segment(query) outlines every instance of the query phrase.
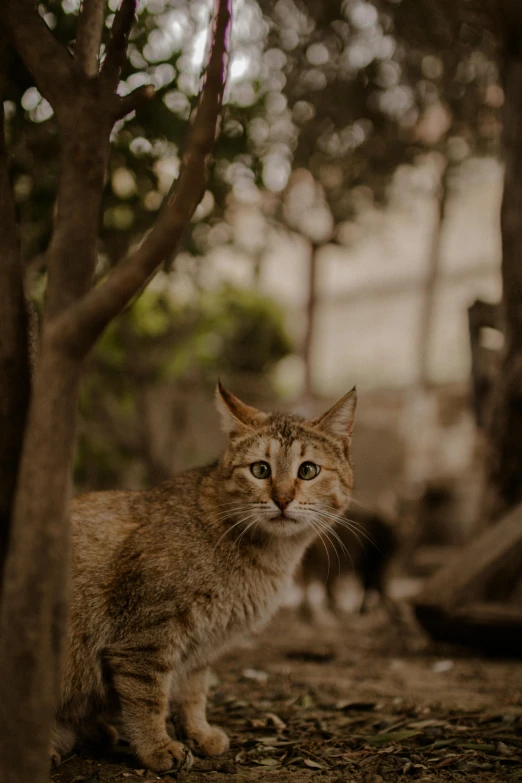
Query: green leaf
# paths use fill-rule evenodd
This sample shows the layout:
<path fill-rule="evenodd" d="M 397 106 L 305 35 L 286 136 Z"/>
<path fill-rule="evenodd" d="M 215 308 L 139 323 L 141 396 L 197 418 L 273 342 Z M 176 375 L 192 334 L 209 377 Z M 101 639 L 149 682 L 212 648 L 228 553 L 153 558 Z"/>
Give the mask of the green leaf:
<path fill-rule="evenodd" d="M 365 740 L 367 744 L 374 747 L 384 745 L 389 742 L 401 742 L 421 734 L 422 732 L 411 730 L 403 730 L 395 732 L 379 734 L 369 737 Z"/>
<path fill-rule="evenodd" d="M 488 754 L 497 754 L 498 752 L 497 748 L 494 744 L 482 743 L 477 743 L 467 742 L 465 743 L 457 743 L 461 748 L 475 751 Z"/>

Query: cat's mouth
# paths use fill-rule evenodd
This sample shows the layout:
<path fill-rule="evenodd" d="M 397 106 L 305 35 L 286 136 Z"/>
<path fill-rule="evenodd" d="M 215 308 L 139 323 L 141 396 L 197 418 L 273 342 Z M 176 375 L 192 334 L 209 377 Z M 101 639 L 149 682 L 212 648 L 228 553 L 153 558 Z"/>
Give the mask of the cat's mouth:
<path fill-rule="evenodd" d="M 299 536 L 304 530 L 308 529 L 308 525 L 305 520 L 301 519 L 297 516 L 292 515 L 284 511 L 272 516 L 267 516 L 264 525 L 265 531 L 271 536 L 276 538 L 281 537 L 290 537 Z"/>
<path fill-rule="evenodd" d="M 270 521 L 273 522 L 298 522 L 295 518 L 288 515 L 283 512 L 275 517 L 271 517 Z"/>

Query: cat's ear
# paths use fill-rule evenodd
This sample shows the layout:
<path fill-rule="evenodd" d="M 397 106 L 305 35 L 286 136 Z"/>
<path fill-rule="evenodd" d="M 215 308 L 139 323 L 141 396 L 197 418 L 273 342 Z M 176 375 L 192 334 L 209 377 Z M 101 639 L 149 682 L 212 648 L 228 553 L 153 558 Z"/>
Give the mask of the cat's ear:
<path fill-rule="evenodd" d="M 317 429 L 343 441 L 346 449 L 350 445 L 354 424 L 357 399 L 356 387 L 343 397 L 331 408 L 326 413 L 310 422 Z"/>
<path fill-rule="evenodd" d="M 255 408 L 247 405 L 230 392 L 218 381 L 216 389 L 216 405 L 221 417 L 222 425 L 222 429 L 230 435 L 244 433 L 254 430 L 266 419 L 266 415 Z"/>

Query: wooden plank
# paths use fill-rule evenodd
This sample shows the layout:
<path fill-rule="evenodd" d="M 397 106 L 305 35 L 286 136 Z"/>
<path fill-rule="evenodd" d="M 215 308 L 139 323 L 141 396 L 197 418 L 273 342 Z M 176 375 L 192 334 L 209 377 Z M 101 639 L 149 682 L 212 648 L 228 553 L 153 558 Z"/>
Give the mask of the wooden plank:
<path fill-rule="evenodd" d="M 479 427 L 485 427 L 487 415 L 487 410 L 490 400 L 493 380 L 498 368 L 499 358 L 494 362 L 495 352 L 488 351 L 481 343 L 481 333 L 484 327 L 488 327 L 503 332 L 503 313 L 500 305 L 488 303 L 477 299 L 472 306 L 468 308 L 468 321 L 472 364 L 471 369 L 471 374 L 473 393 L 473 401 L 476 421 Z"/>
<path fill-rule="evenodd" d="M 481 624 L 489 626 L 493 632 L 496 626 L 500 626 L 504 627 L 511 626 L 518 627 L 522 630 L 522 606 L 512 605 L 496 602 L 482 602 L 466 605 L 454 612 L 453 615 L 457 621 Z"/>
<path fill-rule="evenodd" d="M 522 657 L 522 612 L 520 608 L 512 612 L 502 605 L 475 604 L 453 613 L 446 613 L 440 607 L 416 606 L 416 617 L 432 638 L 444 642 L 470 647 L 497 657 Z"/>
<path fill-rule="evenodd" d="M 462 605 L 480 597 L 480 592 L 488 580 L 518 557 L 522 558 L 522 505 L 519 505 L 502 520 L 486 530 L 472 543 L 428 580 L 424 588 L 414 601 L 415 607 L 438 608 L 447 614 L 452 612 Z"/>
<path fill-rule="evenodd" d="M 422 545 L 416 548 L 408 565 L 408 570 L 416 576 L 430 577 L 455 558 L 459 556 L 463 550 L 463 546 L 452 544 L 446 544 L 442 545 Z"/>

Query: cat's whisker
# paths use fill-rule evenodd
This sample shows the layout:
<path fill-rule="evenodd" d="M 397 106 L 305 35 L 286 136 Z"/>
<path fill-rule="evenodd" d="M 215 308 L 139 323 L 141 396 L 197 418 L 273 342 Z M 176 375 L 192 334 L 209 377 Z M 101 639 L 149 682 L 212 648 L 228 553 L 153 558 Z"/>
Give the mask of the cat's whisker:
<path fill-rule="evenodd" d="M 363 550 L 365 549 L 364 543 L 361 539 L 361 536 L 374 546 L 377 546 L 371 538 L 355 521 L 349 520 L 343 515 L 340 515 L 324 508 L 324 506 L 318 506 L 316 513 L 321 514 L 325 520 L 331 520 L 335 523 L 351 532 Z M 349 558 L 353 566 L 353 561 L 349 552 L 346 552 Z"/>
<path fill-rule="evenodd" d="M 253 521 L 249 523 L 246 527 L 240 534 L 234 543 L 238 545 L 239 545 L 241 539 L 248 531 L 251 528 L 259 521 L 259 516 L 255 514 Z"/>
<path fill-rule="evenodd" d="M 315 522 L 319 525 L 329 544 L 332 548 L 334 552 L 338 562 L 338 574 L 340 577 L 341 569 L 341 565 L 340 561 L 339 554 L 335 545 L 332 541 L 331 536 L 331 529 L 320 519 L 316 518 Z M 329 572 L 327 572 L 326 581 L 328 581 Z"/>
<path fill-rule="evenodd" d="M 354 520 L 352 520 L 343 515 L 337 514 L 323 508 L 321 508 L 321 513 L 333 520 L 341 526 L 351 531 L 360 544 L 364 548 L 363 544 L 359 537 L 359 535 L 366 539 L 371 545 L 376 546 L 375 541 L 368 534 L 362 525 Z"/>
<path fill-rule="evenodd" d="M 350 559 L 350 553 L 347 551 L 342 542 L 331 526 L 323 520 L 319 519 L 320 523 L 323 527 L 324 532 L 335 554 L 338 561 L 338 574 L 340 577 L 341 569 L 341 563 L 339 555 L 335 541 L 332 541 L 332 535 L 345 551 Z"/>
<path fill-rule="evenodd" d="M 233 525 L 229 526 L 216 542 L 216 547 L 220 543 L 223 538 L 230 533 L 233 529 L 239 525 L 244 523 L 255 515 L 255 512 L 251 512 L 234 523 Z M 235 541 L 233 545 L 236 543 Z"/>
<path fill-rule="evenodd" d="M 239 515 L 240 514 L 258 509 L 258 505 L 246 502 L 235 508 L 222 512 L 216 515 L 211 515 L 207 518 L 211 521 L 216 522 L 224 521 L 228 518 Z"/>
<path fill-rule="evenodd" d="M 337 533 L 332 527 L 330 523 L 321 518 L 318 514 L 315 519 L 321 524 L 328 539 L 335 553 L 338 560 L 338 572 L 340 576 L 341 564 L 335 541 L 337 542 L 343 552 L 350 560 L 353 566 L 351 554 Z M 333 536 L 335 542 L 331 540 Z"/>
<path fill-rule="evenodd" d="M 222 508 L 227 506 L 231 507 L 232 506 L 239 506 L 244 505 L 245 501 L 243 500 L 229 500 L 225 503 L 214 503 L 215 508 Z M 247 505 L 254 506 L 263 506 L 266 504 L 261 500 L 249 500 Z"/>
<path fill-rule="evenodd" d="M 349 524 L 343 519 L 336 519 L 335 524 L 351 532 L 361 548 L 364 550 L 365 548 L 365 542 L 361 539 L 362 531 L 356 528 Z"/>
<path fill-rule="evenodd" d="M 221 511 L 214 515 L 212 517 L 218 520 L 220 516 L 247 508 L 254 507 L 257 505 L 253 503 L 244 501 L 241 503 L 230 505 L 225 509 Z"/>
<path fill-rule="evenodd" d="M 324 548 L 327 558 L 328 566 L 327 575 L 327 579 L 328 579 L 330 568 L 330 559 L 327 546 L 326 545 L 321 534 L 321 529 L 316 527 L 314 523 L 318 521 L 315 519 L 313 523 L 310 519 L 310 524 L 312 528 L 316 533 Z"/>
<path fill-rule="evenodd" d="M 225 512 L 217 516 L 208 516 L 209 521 L 216 522 L 216 523 L 223 522 L 231 518 L 236 517 L 241 514 L 247 512 L 251 510 L 248 506 L 243 506 L 243 507 Z"/>
<path fill-rule="evenodd" d="M 331 540 L 331 536 L 334 537 L 346 555 L 351 559 L 351 556 L 345 545 L 333 528 L 329 520 L 320 518 L 323 512 L 322 507 L 318 507 L 312 511 L 308 509 L 308 513 L 313 515 L 314 520 L 320 523 L 325 534 L 332 545 L 338 560 L 339 574 L 340 572 L 340 560 L 336 545 Z M 309 522 L 312 521 L 307 517 Z"/>
<path fill-rule="evenodd" d="M 354 565 L 354 562 L 351 554 L 349 550 L 341 539 L 338 534 L 331 526 L 331 525 L 323 520 L 323 524 L 327 527 L 329 532 L 335 539 L 338 543 L 342 550 L 349 560 L 353 569 Z M 334 550 L 339 558 L 336 546 L 332 543 Z M 340 570 L 340 560 L 339 562 L 339 572 Z"/>
<path fill-rule="evenodd" d="M 239 542 L 242 536 L 246 533 L 249 528 L 256 524 L 259 519 L 258 515 L 250 514 L 242 519 L 228 530 L 228 532 L 238 525 L 236 524 L 244 523 L 248 520 L 254 515 L 254 518 L 239 535 L 232 543 L 225 564 L 225 568 L 228 568 L 229 561 L 236 546 L 239 547 Z"/>
<path fill-rule="evenodd" d="M 354 503 L 359 506 L 366 510 L 370 511 L 373 509 L 369 505 L 360 501 L 352 494 L 351 497 L 351 502 Z"/>
<path fill-rule="evenodd" d="M 338 534 L 328 521 L 323 519 L 322 522 L 327 528 L 329 532 L 336 540 L 339 544 L 343 552 L 351 559 L 351 555 L 348 549 Z"/>
<path fill-rule="evenodd" d="M 353 521 L 348 519 L 346 516 L 335 513 L 323 507 L 321 509 L 321 513 L 328 517 L 328 518 L 341 525 L 348 526 L 353 532 L 357 532 L 364 533 L 363 528 L 357 523 Z"/>
<path fill-rule="evenodd" d="M 373 546 L 378 549 L 377 545 L 373 538 L 366 531 L 363 526 L 356 526 L 352 520 L 346 518 L 339 521 L 339 525 L 352 532 L 354 536 L 359 542 L 364 550 L 364 543 L 360 540 L 359 536 L 360 536 Z"/>
<path fill-rule="evenodd" d="M 224 522 L 228 519 L 232 519 L 235 516 L 249 510 L 249 509 L 243 507 L 243 508 L 235 510 L 229 511 L 218 516 L 209 516 L 208 520 L 215 523 Z"/>
<path fill-rule="evenodd" d="M 327 513 L 337 520 L 341 520 L 346 519 L 345 513 L 340 513 L 336 511 L 333 507 L 321 503 L 314 505 L 314 509 L 319 509 L 324 512 Z"/>
<path fill-rule="evenodd" d="M 258 516 L 257 519 L 254 520 L 254 524 L 253 528 L 255 532 L 255 530 L 257 525 L 258 525 L 262 518 Z"/>

